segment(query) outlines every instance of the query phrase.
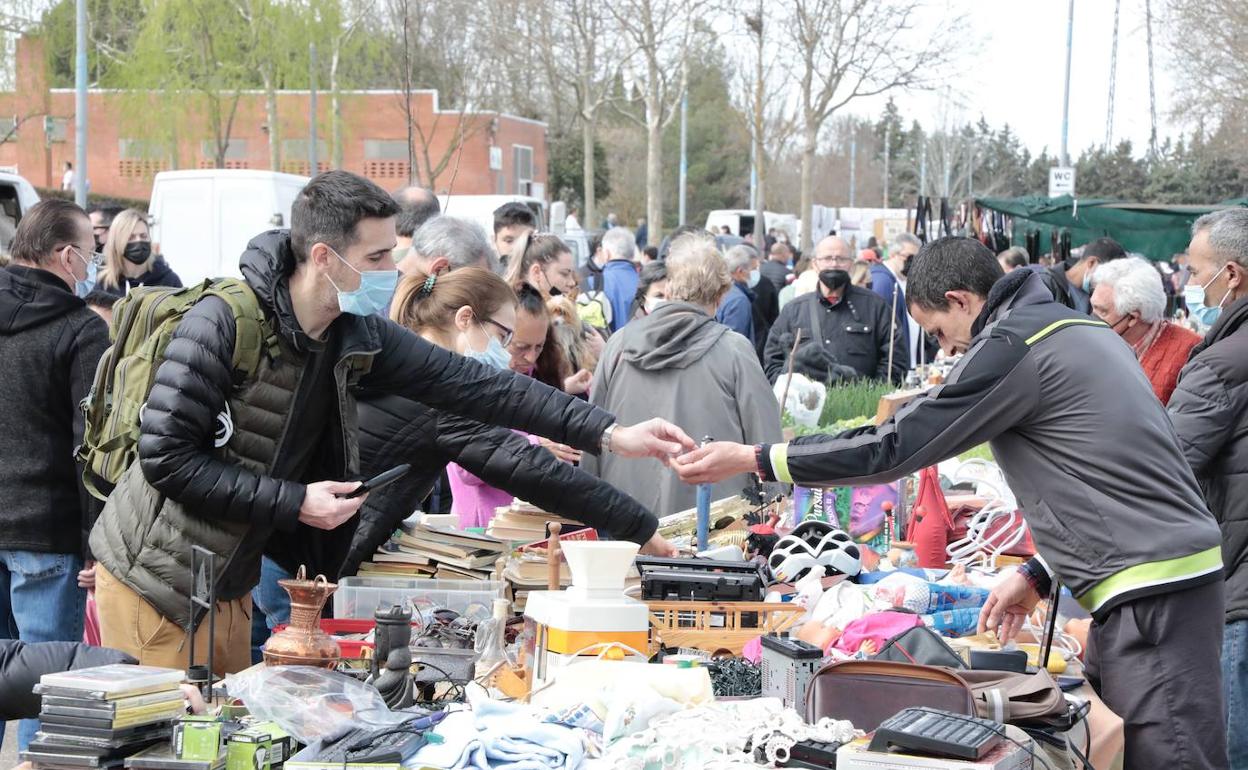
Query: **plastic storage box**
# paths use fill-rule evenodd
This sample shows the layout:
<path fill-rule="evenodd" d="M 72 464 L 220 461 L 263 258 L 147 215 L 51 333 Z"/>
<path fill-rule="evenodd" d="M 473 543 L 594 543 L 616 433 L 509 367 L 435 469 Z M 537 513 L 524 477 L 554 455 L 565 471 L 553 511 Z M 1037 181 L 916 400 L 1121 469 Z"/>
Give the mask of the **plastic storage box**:
<path fill-rule="evenodd" d="M 496 581 L 425 579 L 397 577 L 368 577 L 352 576 L 339 580 L 333 603 L 334 618 L 361 618 L 372 619 L 377 609 L 400 605 L 416 611 L 429 604 L 462 613 L 472 604 L 483 604 L 489 613 L 494 599 L 503 595 L 505 583 Z"/>

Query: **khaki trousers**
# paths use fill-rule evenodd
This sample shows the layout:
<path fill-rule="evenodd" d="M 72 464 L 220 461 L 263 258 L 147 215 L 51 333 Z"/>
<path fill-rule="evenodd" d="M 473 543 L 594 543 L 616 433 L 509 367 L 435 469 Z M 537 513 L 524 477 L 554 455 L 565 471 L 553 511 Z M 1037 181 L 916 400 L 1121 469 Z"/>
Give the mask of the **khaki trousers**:
<path fill-rule="evenodd" d="M 103 646 L 119 649 L 137 658 L 140 664 L 185 670 L 191 664 L 189 657 L 190 645 L 185 629 L 163 616 L 140 596 L 97 564 L 96 569 L 96 597 Z M 247 595 L 239 599 L 218 602 L 215 609 L 215 628 L 214 673 L 220 676 L 240 671 L 250 666 L 251 596 Z M 206 664 L 209 641 L 209 623 L 206 617 L 198 626 L 195 636 L 196 664 Z"/>

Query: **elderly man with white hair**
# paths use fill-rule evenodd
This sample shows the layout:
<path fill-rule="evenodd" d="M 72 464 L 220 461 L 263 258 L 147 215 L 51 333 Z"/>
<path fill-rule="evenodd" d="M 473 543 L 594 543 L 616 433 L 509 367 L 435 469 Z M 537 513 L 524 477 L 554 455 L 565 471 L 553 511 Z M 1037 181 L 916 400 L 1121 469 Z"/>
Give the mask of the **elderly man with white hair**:
<path fill-rule="evenodd" d="M 1131 346 L 1154 390 L 1163 405 L 1168 403 L 1192 348 L 1200 342 L 1199 336 L 1164 317 L 1166 299 L 1161 276 L 1156 267 L 1138 256 L 1104 263 L 1094 272 L 1095 289 L 1091 297 L 1092 312 L 1107 324 Z"/>
<path fill-rule="evenodd" d="M 603 235 L 601 245 L 606 261 L 602 268 L 603 291 L 611 308 L 610 317 L 610 325 L 613 332 L 619 331 L 630 319 L 632 303 L 635 297 L 638 283 L 638 272 L 633 260 L 636 249 L 633 233 L 622 227 L 613 227 Z"/>
<path fill-rule="evenodd" d="M 716 320 L 742 335 L 753 345 L 755 344 L 755 331 L 753 306 L 755 298 L 754 289 L 759 283 L 761 276 L 758 253 L 751 245 L 740 244 L 727 250 L 724 257 L 732 281 L 732 285 L 721 301 L 716 314 Z"/>

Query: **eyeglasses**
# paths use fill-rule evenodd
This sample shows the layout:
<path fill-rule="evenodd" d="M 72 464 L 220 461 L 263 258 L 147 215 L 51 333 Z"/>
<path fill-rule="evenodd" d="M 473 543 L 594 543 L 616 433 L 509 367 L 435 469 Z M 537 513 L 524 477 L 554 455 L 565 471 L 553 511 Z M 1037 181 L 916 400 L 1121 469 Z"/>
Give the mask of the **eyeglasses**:
<path fill-rule="evenodd" d="M 814 258 L 813 263 L 817 265 L 827 265 L 850 266 L 854 263 L 852 257 L 841 257 L 833 255 L 834 256 L 820 257 Z"/>
<path fill-rule="evenodd" d="M 73 249 L 81 259 L 88 264 L 93 264 L 98 268 L 105 266 L 105 257 L 102 253 L 93 251 L 87 255 L 75 246 L 69 243 L 68 247 Z"/>
<path fill-rule="evenodd" d="M 503 337 L 500 341 L 503 346 L 506 347 L 510 344 L 514 336 L 514 330 L 490 318 L 486 318 L 485 321 L 491 324 L 503 332 Z"/>

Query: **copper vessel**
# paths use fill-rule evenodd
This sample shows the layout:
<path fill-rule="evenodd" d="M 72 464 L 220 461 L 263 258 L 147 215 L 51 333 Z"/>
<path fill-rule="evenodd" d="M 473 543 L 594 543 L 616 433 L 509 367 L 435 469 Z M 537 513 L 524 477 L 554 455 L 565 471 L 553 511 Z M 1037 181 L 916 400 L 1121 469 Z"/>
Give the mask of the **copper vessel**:
<path fill-rule="evenodd" d="M 263 655 L 266 665 L 304 665 L 333 669 L 341 659 L 341 651 L 337 642 L 320 628 L 320 618 L 324 604 L 337 588 L 336 584 L 329 582 L 323 574 L 312 580 L 306 579 L 306 569 L 301 566 L 296 578 L 278 581 L 279 585 L 289 593 L 291 601 L 290 621 L 287 627 L 272 635 L 265 645 Z"/>

